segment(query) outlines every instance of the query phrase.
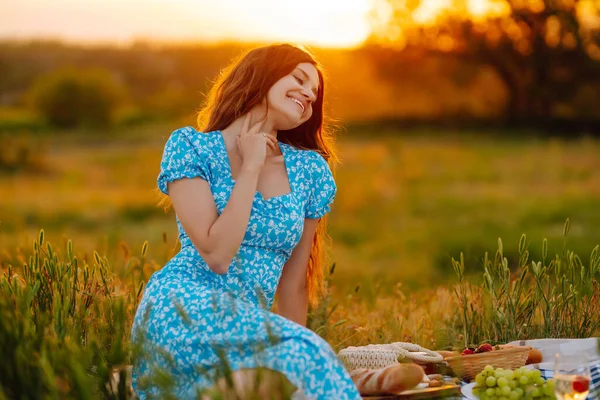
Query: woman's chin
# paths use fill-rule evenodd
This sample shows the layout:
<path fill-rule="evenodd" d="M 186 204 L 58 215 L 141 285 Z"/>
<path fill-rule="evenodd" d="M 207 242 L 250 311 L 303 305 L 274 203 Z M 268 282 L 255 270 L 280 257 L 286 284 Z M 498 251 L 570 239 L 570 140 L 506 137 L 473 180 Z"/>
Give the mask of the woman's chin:
<path fill-rule="evenodd" d="M 287 118 L 283 118 L 279 119 L 276 124 L 274 124 L 275 129 L 280 130 L 290 130 L 296 128 L 301 125 L 304 121 L 298 118 L 298 116 L 286 116 Z"/>

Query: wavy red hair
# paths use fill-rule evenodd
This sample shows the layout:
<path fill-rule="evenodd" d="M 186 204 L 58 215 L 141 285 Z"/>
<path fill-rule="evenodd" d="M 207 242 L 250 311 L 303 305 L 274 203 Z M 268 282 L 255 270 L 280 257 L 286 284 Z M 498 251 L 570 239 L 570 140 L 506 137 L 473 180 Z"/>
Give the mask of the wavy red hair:
<path fill-rule="evenodd" d="M 317 151 L 327 160 L 334 175 L 336 165 L 339 161 L 331 128 L 326 124 L 324 116 L 324 103 L 325 83 L 322 68 L 313 55 L 304 47 L 287 44 L 275 44 L 253 49 L 239 56 L 223 69 L 213 84 L 197 117 L 198 130 L 202 132 L 210 132 L 224 129 L 263 101 L 269 90 L 279 79 L 292 72 L 299 63 L 312 63 L 316 68 L 321 82 L 317 97 L 313 104 L 313 112 L 311 118 L 296 128 L 278 131 L 278 140 L 300 149 L 308 149 Z M 307 271 L 307 289 L 309 304 L 315 308 L 326 293 L 324 264 L 326 256 L 326 244 L 332 240 L 327 233 L 327 214 L 319 220 L 311 251 Z"/>

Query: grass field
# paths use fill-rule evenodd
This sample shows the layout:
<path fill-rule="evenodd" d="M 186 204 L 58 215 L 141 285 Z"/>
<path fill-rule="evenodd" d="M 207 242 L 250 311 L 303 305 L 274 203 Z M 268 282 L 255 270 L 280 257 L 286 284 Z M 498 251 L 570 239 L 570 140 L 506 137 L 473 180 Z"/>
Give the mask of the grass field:
<path fill-rule="evenodd" d="M 411 341 L 432 348 L 540 337 L 586 337 L 600 334 L 600 301 L 597 283 L 600 273 L 600 230 L 600 175 L 599 140 L 588 138 L 572 140 L 515 139 L 466 134 L 413 131 L 378 137 L 369 132 L 351 131 L 340 136 L 339 145 L 343 162 L 337 169 L 338 194 L 331 213 L 329 226 L 334 245 L 331 259 L 335 262 L 330 295 L 309 317 L 308 326 L 329 341 L 336 351 L 349 345 Z M 114 132 L 58 132 L 34 139 L 35 164 L 5 171 L 0 176 L 0 321 L 0 338 L 11 351 L 6 357 L 20 367 L 0 370 L 5 396 L 25 388 L 33 395 L 88 398 L 95 384 L 107 397 L 112 396 L 106 385 L 111 368 L 130 363 L 128 334 L 138 295 L 151 272 L 160 268 L 177 251 L 176 228 L 173 212 L 166 214 L 157 207 L 156 180 L 164 142 L 175 126 L 159 125 Z M 8 140 L 1 145 L 3 154 L 11 151 Z"/>
<path fill-rule="evenodd" d="M 337 262 L 336 289 L 345 294 L 360 282 L 362 290 L 382 290 L 390 293 L 398 281 L 410 289 L 427 288 L 446 282 L 452 271 L 451 258 L 465 252 L 467 272 L 480 269 L 484 252 L 494 250 L 498 237 L 503 237 L 507 258 L 516 259 L 518 238 L 524 233 L 531 239 L 531 255 L 539 256 L 543 238 L 548 237 L 550 248 L 562 247 L 562 227 L 567 218 L 571 219 L 570 246 L 587 259 L 592 248 L 599 243 L 600 201 L 600 143 L 596 139 L 558 140 L 485 138 L 473 134 L 429 135 L 425 132 L 399 132 L 405 135 L 378 137 L 353 131 L 340 136 L 339 145 L 343 163 L 337 169 L 338 194 L 330 217 L 330 232 L 334 241 L 333 260 Z M 98 250 L 114 263 L 122 262 L 121 242 L 138 249 L 145 240 L 149 241 L 149 257 L 162 265 L 176 243 L 176 229 L 173 213 L 166 214 L 156 206 L 158 198 L 154 189 L 164 142 L 174 126 L 163 125 L 109 133 L 91 132 L 81 135 L 57 133 L 47 139 L 43 173 L 15 173 L 0 175 L 1 220 L 0 247 L 5 250 L 28 247 L 41 229 L 45 229 L 49 240 L 60 242 L 63 237 L 77 238 L 76 247 L 83 251 Z"/>

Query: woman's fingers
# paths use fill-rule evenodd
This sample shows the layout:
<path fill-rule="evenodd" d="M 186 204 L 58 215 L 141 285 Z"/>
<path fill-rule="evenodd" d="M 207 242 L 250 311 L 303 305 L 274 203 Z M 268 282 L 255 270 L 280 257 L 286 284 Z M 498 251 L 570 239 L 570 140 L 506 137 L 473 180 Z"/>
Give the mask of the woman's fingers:
<path fill-rule="evenodd" d="M 262 128 L 266 122 L 266 119 L 258 121 L 250 128 L 251 118 L 251 112 L 248 112 L 245 117 L 240 133 L 237 138 L 239 140 L 243 136 L 247 136 L 255 134 L 263 134 L 266 139 L 267 139 L 266 144 L 270 147 L 276 152 L 278 147 L 278 142 L 276 138 L 269 134 L 261 132 Z"/>
<path fill-rule="evenodd" d="M 266 121 L 266 119 L 264 120 L 258 121 L 257 123 L 253 125 L 250 129 L 248 133 L 251 134 L 259 133 L 263 126 Z"/>
<path fill-rule="evenodd" d="M 269 134 L 266 134 L 267 143 L 273 145 L 273 146 L 277 146 L 277 139 L 273 136 Z"/>
<path fill-rule="evenodd" d="M 267 142 L 268 146 L 269 145 L 276 153 L 278 149 L 278 140 L 273 136 L 269 134 L 266 134 Z"/>

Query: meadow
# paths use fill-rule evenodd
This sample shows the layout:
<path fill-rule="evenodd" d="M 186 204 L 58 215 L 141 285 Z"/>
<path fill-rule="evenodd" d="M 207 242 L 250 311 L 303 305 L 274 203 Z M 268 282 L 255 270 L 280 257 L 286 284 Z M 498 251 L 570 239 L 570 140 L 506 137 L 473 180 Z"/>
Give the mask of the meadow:
<path fill-rule="evenodd" d="M 336 351 L 346 346 L 411 340 L 433 349 L 487 341 L 498 342 L 537 337 L 586 337 L 599 334 L 600 302 L 598 296 L 600 221 L 600 141 L 591 137 L 564 139 L 482 133 L 420 130 L 375 132 L 350 127 L 339 132 L 338 142 L 342 163 L 336 170 L 338 193 L 328 221 L 332 239 L 330 295 L 310 316 L 308 325 L 329 341 Z M 177 251 L 177 234 L 173 211 L 166 213 L 157 206 L 156 179 L 164 143 L 171 131 L 182 124 L 173 123 L 107 131 L 56 132 L 28 136 L 27 143 L 35 143 L 36 163 L 3 171 L 0 177 L 0 287 L 5 295 L 0 305 L 1 319 L 15 323 L 3 325 L 2 344 L 16 348 L 12 355 L 22 363 L 22 377 L 10 377 L 16 388 L 36 373 L 42 376 L 38 389 L 58 393 L 85 394 L 90 373 L 100 382 L 97 386 L 111 395 L 105 385 L 110 368 L 129 363 L 128 328 L 145 280 Z M 68 383 L 52 378 L 64 374 L 65 360 L 78 357 L 83 361 L 70 367 Z M 32 353 L 45 360 L 41 367 L 26 363 Z M 34 342 L 18 341 L 19 337 L 38 337 Z M 47 328 L 45 337 L 39 337 L 40 325 Z M 90 334 L 81 334 L 88 323 Z M 57 345 L 61 351 L 48 356 Z M 11 151 L 5 141 L 2 152 Z"/>
<path fill-rule="evenodd" d="M 571 221 L 570 244 L 574 250 L 588 259 L 592 248 L 600 242 L 600 209 L 597 205 L 600 198 L 600 142 L 590 136 L 572 140 L 506 137 L 472 133 L 419 131 L 379 133 L 348 128 L 337 135 L 342 164 L 337 167 L 338 193 L 329 218 L 329 228 L 334 244 L 332 259 L 339 265 L 335 285 L 343 294 L 360 283 L 363 290 L 391 290 L 398 282 L 411 289 L 429 288 L 445 282 L 452 273 L 451 259 L 464 251 L 467 271 L 480 271 L 484 252 L 494 250 L 498 237 L 503 237 L 506 255 L 512 260 L 516 259 L 518 240 L 524 232 L 531 239 L 531 254 L 539 257 L 543 238 L 548 238 L 551 249 L 562 245 L 562 226 L 568 217 Z M 29 246 L 41 229 L 45 229 L 48 239 L 56 243 L 63 243 L 65 238 L 76 238 L 75 245 L 81 251 L 97 250 L 116 266 L 123 262 L 122 246 L 139 249 L 145 240 L 149 243 L 148 256 L 159 264 L 164 263 L 177 244 L 173 211 L 166 214 L 157 206 L 156 179 L 165 139 L 178 124 L 164 124 L 105 132 L 57 132 L 51 135 L 28 137 L 27 142 L 40 141 L 41 171 L 19 171 L 1 174 L 0 196 L 2 200 L 0 246 L 4 251 Z"/>

